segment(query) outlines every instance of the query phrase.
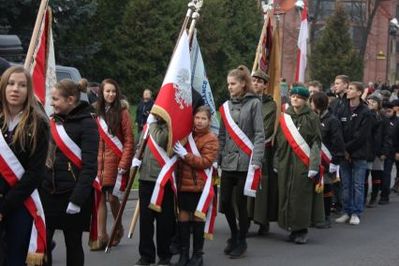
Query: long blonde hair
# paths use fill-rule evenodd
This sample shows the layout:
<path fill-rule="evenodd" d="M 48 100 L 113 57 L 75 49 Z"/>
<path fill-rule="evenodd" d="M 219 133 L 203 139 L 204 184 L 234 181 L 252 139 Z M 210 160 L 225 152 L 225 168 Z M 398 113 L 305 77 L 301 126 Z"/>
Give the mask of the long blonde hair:
<path fill-rule="evenodd" d="M 9 68 L 4 72 L 0 81 L 0 103 L 2 103 L 0 110 L 0 118 L 5 119 L 2 127 L 2 131 L 7 131 L 9 122 L 11 117 L 10 110 L 6 97 L 6 89 L 11 75 L 15 73 L 22 73 L 25 75 L 27 82 L 27 98 L 23 106 L 21 119 L 16 128 L 13 137 L 13 145 L 18 144 L 23 151 L 26 151 L 26 147 L 31 147 L 31 155 L 35 152 L 38 137 L 38 125 L 40 122 L 44 123 L 47 119 L 43 111 L 40 107 L 34 95 L 31 75 L 21 66 L 14 66 Z"/>

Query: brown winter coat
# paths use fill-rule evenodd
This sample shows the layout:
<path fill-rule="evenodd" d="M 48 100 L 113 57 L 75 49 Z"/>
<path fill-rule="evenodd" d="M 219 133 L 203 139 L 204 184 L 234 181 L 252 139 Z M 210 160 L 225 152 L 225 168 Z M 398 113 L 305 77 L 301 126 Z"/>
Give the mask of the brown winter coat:
<path fill-rule="evenodd" d="M 201 192 L 205 184 L 205 180 L 198 174 L 198 170 L 205 169 L 211 167 L 213 162 L 215 162 L 218 154 L 219 145 L 217 136 L 208 129 L 202 132 L 196 131 L 193 132 L 193 137 L 201 157 L 195 155 L 191 153 L 187 154 L 184 159 L 179 161 L 177 167 L 178 190 L 184 192 Z"/>
<path fill-rule="evenodd" d="M 116 135 L 123 145 L 123 151 L 121 159 L 114 153 L 110 147 L 109 148 L 101 137 L 100 140 L 99 145 L 98 160 L 98 170 L 97 175 L 100 179 L 103 186 L 114 186 L 118 172 L 118 168 L 129 170 L 130 168 L 134 152 L 134 141 L 132 127 L 132 123 L 129 112 L 127 104 L 122 104 L 123 108 L 121 112 L 121 120 L 120 127 L 116 133 Z M 127 178 L 129 171 L 127 171 L 124 178 Z"/>

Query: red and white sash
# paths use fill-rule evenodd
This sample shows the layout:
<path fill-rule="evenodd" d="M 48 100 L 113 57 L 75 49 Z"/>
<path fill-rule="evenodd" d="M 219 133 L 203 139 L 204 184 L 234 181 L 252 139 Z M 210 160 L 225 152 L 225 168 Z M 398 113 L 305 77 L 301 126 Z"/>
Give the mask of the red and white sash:
<path fill-rule="evenodd" d="M 246 180 L 244 187 L 244 195 L 252 197 L 256 197 L 256 192 L 258 187 L 261 174 L 261 169 L 259 168 L 255 170 L 252 166 L 252 161 L 254 145 L 251 141 L 235 122 L 231 116 L 228 104 L 228 101 L 221 106 L 219 110 L 227 131 L 237 146 L 246 154 L 250 156 L 250 160 Z"/>
<path fill-rule="evenodd" d="M 82 169 L 82 161 L 81 150 L 79 146 L 72 140 L 66 132 L 62 124 L 57 124 L 54 119 L 50 119 L 50 128 L 51 134 L 57 146 L 62 152 L 77 168 Z M 98 237 L 99 228 L 98 227 L 98 212 L 99 204 L 102 194 L 100 180 L 96 177 L 92 185 L 94 189 L 94 197 L 92 209 L 91 224 L 90 232 L 89 245 L 92 248 L 98 248 L 100 245 Z"/>
<path fill-rule="evenodd" d="M 122 143 L 117 136 L 111 134 L 110 135 L 108 126 L 105 120 L 101 117 L 97 117 L 96 120 L 98 127 L 100 137 L 101 137 L 108 147 L 112 148 L 111 149 L 118 158 L 121 158 L 123 153 L 123 145 Z M 125 189 L 126 191 L 127 180 L 126 176 L 123 175 L 118 172 L 112 194 L 117 197 L 121 199 L 123 196 Z"/>
<path fill-rule="evenodd" d="M 207 213 L 210 206 L 215 193 L 214 192 L 212 181 L 212 167 L 201 170 L 197 170 L 197 172 L 201 178 L 205 181 L 205 184 L 195 211 L 194 215 L 201 219 L 205 221 L 206 219 Z M 187 151 L 195 155 L 200 157 L 201 155 L 197 147 L 194 139 L 191 133 L 188 137 L 188 141 L 186 145 Z"/>
<path fill-rule="evenodd" d="M 215 223 L 217 214 L 217 195 L 216 192 L 213 198 L 212 203 L 209 207 L 207 213 L 205 225 L 204 234 L 204 238 L 206 239 L 213 240 L 214 228 Z"/>
<path fill-rule="evenodd" d="M 29 197 L 24 201 L 24 205 L 33 219 L 33 223 L 26 262 L 29 265 L 42 265 L 46 248 L 46 232 L 45 217 L 39 194 L 36 188 Z M 25 170 L 13 152 L 8 145 L 1 131 L 0 132 L 0 172 L 3 177 L 10 187 L 12 187 L 16 185 L 25 173 Z"/>
<path fill-rule="evenodd" d="M 164 188 L 168 181 L 170 181 L 173 190 L 176 196 L 177 195 L 176 180 L 174 172 L 177 160 L 177 156 L 169 157 L 164 149 L 158 145 L 150 134 L 147 145 L 155 158 L 159 164 L 162 168 L 157 178 L 151 198 L 149 208 L 160 213 L 162 210 L 161 206 L 163 201 L 164 195 Z"/>
<path fill-rule="evenodd" d="M 332 156 L 330 152 L 326 146 L 322 143 L 321 146 L 321 157 L 322 163 L 325 167 L 329 167 L 330 162 L 331 164 Z"/>
<path fill-rule="evenodd" d="M 283 113 L 280 117 L 280 124 L 282 131 L 286 138 L 290 146 L 294 152 L 307 168 L 310 164 L 310 147 L 307 143 L 303 138 L 299 131 L 296 127 L 290 115 Z M 315 185 L 323 185 L 323 171 L 324 173 L 323 167 L 320 167 L 319 171 L 320 177 L 320 181 Z"/>

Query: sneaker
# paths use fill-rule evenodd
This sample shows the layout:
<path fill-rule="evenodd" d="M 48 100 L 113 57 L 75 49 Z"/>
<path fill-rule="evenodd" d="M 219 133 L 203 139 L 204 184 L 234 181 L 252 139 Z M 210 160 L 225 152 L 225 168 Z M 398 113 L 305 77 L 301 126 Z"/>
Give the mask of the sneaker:
<path fill-rule="evenodd" d="M 345 214 L 335 220 L 336 223 L 345 223 L 349 221 L 350 217 L 348 214 Z"/>
<path fill-rule="evenodd" d="M 380 205 L 385 205 L 389 204 L 389 200 L 385 199 L 380 199 L 378 203 Z"/>
<path fill-rule="evenodd" d="M 297 244 L 306 244 L 308 239 L 307 234 L 308 233 L 300 233 L 295 237 L 294 242 Z"/>
<path fill-rule="evenodd" d="M 318 223 L 315 225 L 316 228 L 321 229 L 327 229 L 332 227 L 331 220 L 331 216 L 328 216 L 326 217 L 324 222 Z"/>
<path fill-rule="evenodd" d="M 170 258 L 165 258 L 167 259 L 160 259 L 156 265 L 161 266 L 169 266 L 170 264 Z"/>
<path fill-rule="evenodd" d="M 142 258 L 139 259 L 135 264 L 135 266 L 148 266 L 153 264 L 154 262 L 155 261 L 150 261 L 147 259 L 142 257 Z"/>
<path fill-rule="evenodd" d="M 365 206 L 368 208 L 373 208 L 377 206 L 377 204 L 376 199 L 372 199 L 374 198 L 370 199 L 369 203 Z"/>
<path fill-rule="evenodd" d="M 360 220 L 358 216 L 359 215 L 353 214 L 352 214 L 350 219 L 349 224 L 354 225 L 358 225 L 360 224 Z"/>

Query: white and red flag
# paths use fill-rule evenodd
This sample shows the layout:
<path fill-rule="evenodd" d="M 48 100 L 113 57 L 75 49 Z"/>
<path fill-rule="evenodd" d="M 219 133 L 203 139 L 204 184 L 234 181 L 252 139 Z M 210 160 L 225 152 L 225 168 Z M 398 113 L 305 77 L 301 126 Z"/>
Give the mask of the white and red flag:
<path fill-rule="evenodd" d="M 31 62 L 28 66 L 28 68 L 32 76 L 34 92 L 37 98 L 44 107 L 47 114 L 49 115 L 52 113 L 52 109 L 50 105 L 51 101 L 50 91 L 56 82 L 56 76 L 55 59 L 52 30 L 52 13 L 50 7 L 48 7 L 41 22 L 37 37 L 34 43 L 34 50 Z"/>
<path fill-rule="evenodd" d="M 295 81 L 300 82 L 304 82 L 305 80 L 305 74 L 307 63 L 307 43 L 309 36 L 308 29 L 307 10 L 307 6 L 305 1 L 305 4 L 301 14 L 301 23 L 299 35 L 298 40 L 297 62 L 296 69 Z"/>
<path fill-rule="evenodd" d="M 192 129 L 192 123 L 193 119 L 192 110 L 191 63 L 188 37 L 186 32 L 183 32 L 171 60 L 161 88 L 153 106 L 151 113 L 159 116 L 168 123 L 169 135 L 167 150 L 168 154 L 171 155 L 173 145 L 178 141 L 188 136 Z"/>
<path fill-rule="evenodd" d="M 203 59 L 200 47 L 198 42 L 196 33 L 195 32 L 193 39 L 191 47 L 191 53 L 192 75 L 192 85 L 193 89 L 197 91 L 201 96 L 205 103 L 210 108 L 211 112 L 211 129 L 213 133 L 218 134 L 219 132 L 219 121 L 218 121 L 216 109 L 212 92 L 209 80 L 208 80 Z"/>

